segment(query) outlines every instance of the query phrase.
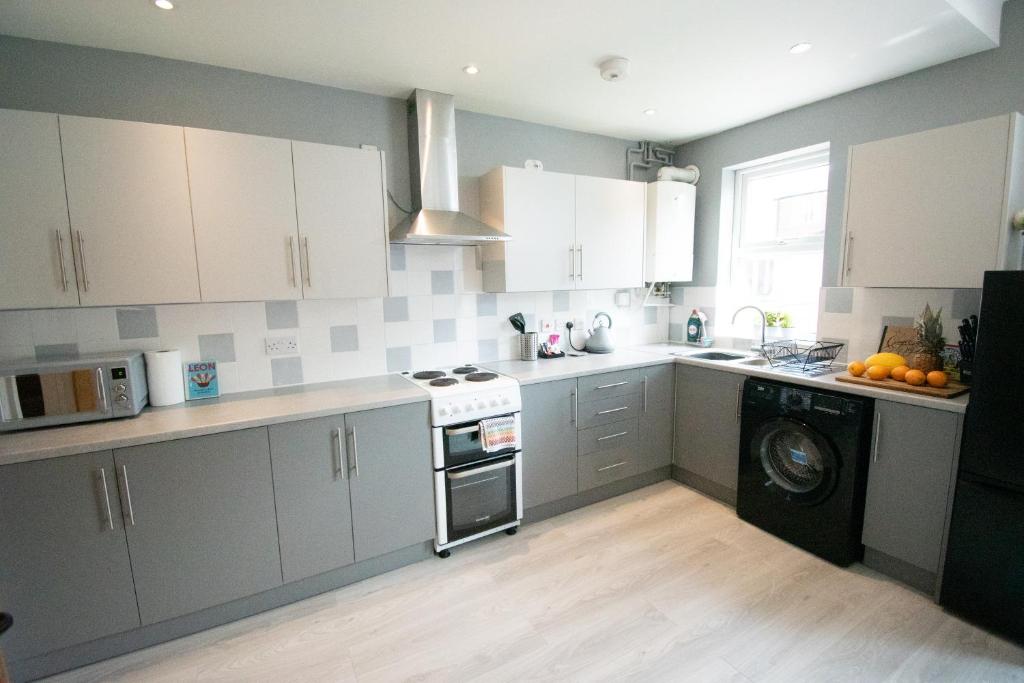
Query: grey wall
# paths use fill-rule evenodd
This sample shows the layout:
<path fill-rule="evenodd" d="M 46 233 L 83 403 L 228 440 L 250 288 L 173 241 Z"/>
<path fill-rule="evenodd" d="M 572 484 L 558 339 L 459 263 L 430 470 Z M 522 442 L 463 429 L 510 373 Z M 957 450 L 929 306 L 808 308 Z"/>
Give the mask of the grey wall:
<path fill-rule="evenodd" d="M 1016 111 L 1024 111 L 1024 0 L 1011 0 L 1004 5 L 1001 47 L 914 73 L 793 110 L 681 146 L 677 154 L 678 164 L 697 164 L 702 172 L 697 198 L 694 285 L 715 286 L 716 278 L 722 171 L 724 167 L 821 142 L 831 142 L 831 166 L 823 285 L 837 284 L 846 175 L 847 149 L 849 145 Z"/>
<path fill-rule="evenodd" d="M 136 54 L 24 39 L 0 35 L 0 108 L 22 109 L 190 126 L 349 146 L 375 144 L 387 153 L 389 187 L 398 201 L 407 206 L 409 199 L 407 131 L 404 100 L 395 99 L 229 69 Z M 529 158 L 542 160 L 547 170 L 620 178 L 625 177 L 625 151 L 633 142 L 492 116 L 460 111 L 457 116 L 460 175 L 472 179 L 501 164 L 520 165 Z M 468 196 L 464 201 L 472 211 L 477 198 Z"/>

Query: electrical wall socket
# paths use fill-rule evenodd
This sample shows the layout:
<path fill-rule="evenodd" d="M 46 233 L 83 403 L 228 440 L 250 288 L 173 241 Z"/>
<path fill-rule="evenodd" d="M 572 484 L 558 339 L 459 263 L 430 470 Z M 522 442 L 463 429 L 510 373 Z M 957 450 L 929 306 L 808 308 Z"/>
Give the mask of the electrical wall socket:
<path fill-rule="evenodd" d="M 556 331 L 555 322 L 549 319 L 547 320 L 540 320 L 539 332 L 545 335 L 550 335 Z"/>
<path fill-rule="evenodd" d="M 274 337 L 267 337 L 265 347 L 267 356 L 278 356 L 295 355 L 299 353 L 298 338 L 294 335 L 283 335 Z"/>

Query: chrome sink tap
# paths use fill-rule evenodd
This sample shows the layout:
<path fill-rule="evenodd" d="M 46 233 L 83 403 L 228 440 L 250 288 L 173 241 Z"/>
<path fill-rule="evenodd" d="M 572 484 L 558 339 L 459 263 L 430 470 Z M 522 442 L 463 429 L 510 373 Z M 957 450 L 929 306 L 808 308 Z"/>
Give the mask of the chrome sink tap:
<path fill-rule="evenodd" d="M 747 309 L 751 309 L 757 312 L 761 317 L 761 344 L 759 347 L 756 343 L 751 345 L 751 350 L 763 351 L 763 346 L 765 342 L 766 322 L 766 314 L 759 308 L 752 305 L 748 305 L 737 309 L 732 318 L 732 323 L 735 324 L 735 321 L 739 313 Z"/>

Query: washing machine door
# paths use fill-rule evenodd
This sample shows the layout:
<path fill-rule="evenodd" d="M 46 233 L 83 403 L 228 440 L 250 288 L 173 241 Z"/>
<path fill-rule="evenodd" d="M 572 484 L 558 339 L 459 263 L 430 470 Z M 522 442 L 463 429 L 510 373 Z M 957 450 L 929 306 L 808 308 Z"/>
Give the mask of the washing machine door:
<path fill-rule="evenodd" d="M 789 502 L 805 505 L 813 505 L 822 501 L 831 494 L 836 484 L 840 462 L 834 450 L 825 437 L 804 423 L 790 417 L 779 417 L 767 421 L 758 428 L 751 441 L 751 456 L 755 463 L 759 461 L 769 480 L 764 483 Z"/>

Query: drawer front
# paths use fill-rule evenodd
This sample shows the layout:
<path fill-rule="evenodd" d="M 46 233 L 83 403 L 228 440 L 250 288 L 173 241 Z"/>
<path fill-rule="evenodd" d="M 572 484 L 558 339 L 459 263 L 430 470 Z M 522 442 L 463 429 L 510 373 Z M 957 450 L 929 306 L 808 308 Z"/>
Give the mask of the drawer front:
<path fill-rule="evenodd" d="M 640 404 L 639 394 L 634 393 L 593 401 L 580 401 L 578 408 L 578 429 L 582 430 L 600 425 L 604 425 L 638 417 Z"/>
<path fill-rule="evenodd" d="M 584 491 L 635 475 L 639 472 L 635 448 L 618 448 L 611 450 L 594 453 L 579 457 L 578 465 L 578 474 L 579 490 Z"/>
<path fill-rule="evenodd" d="M 608 424 L 581 430 L 578 435 L 578 446 L 580 455 L 619 448 L 627 448 L 634 452 L 637 448 L 639 439 L 639 420 L 634 418 L 628 420 L 613 422 Z"/>
<path fill-rule="evenodd" d="M 578 378 L 578 387 L 580 402 L 589 401 L 640 392 L 640 375 L 638 369 L 632 369 L 587 376 Z"/>

